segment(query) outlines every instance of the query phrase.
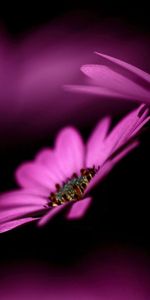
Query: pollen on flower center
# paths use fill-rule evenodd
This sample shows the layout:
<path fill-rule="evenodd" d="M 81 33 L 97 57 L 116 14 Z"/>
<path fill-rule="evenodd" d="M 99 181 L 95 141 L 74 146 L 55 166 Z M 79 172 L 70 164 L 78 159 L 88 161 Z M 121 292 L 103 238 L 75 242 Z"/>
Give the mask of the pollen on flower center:
<path fill-rule="evenodd" d="M 88 168 L 82 169 L 81 168 L 79 177 L 75 172 L 69 180 L 61 186 L 58 184 L 56 184 L 56 192 L 50 194 L 49 199 L 50 199 L 49 206 L 53 207 L 64 204 L 64 203 L 75 200 L 79 200 L 82 199 L 85 190 L 92 178 L 95 176 L 99 169 L 99 167 L 96 169 L 94 165 L 92 168 Z"/>

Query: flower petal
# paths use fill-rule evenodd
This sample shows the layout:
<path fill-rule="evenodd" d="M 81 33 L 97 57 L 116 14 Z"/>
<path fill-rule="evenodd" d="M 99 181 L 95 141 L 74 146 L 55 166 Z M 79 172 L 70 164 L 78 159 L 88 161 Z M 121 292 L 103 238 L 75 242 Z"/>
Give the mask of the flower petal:
<path fill-rule="evenodd" d="M 86 198 L 82 200 L 76 202 L 71 205 L 71 209 L 70 207 L 68 214 L 67 212 L 67 219 L 78 219 L 82 217 L 83 217 L 91 203 L 92 199 L 93 198 L 90 197 Z"/>
<path fill-rule="evenodd" d="M 112 62 L 113 62 L 118 65 L 132 72 L 143 79 L 149 83 L 150 83 L 150 74 L 149 74 L 142 70 L 130 64 L 118 59 L 108 55 L 97 52 L 94 52 L 97 54 L 102 57 L 103 57 Z"/>
<path fill-rule="evenodd" d="M 44 166 L 49 168 L 51 165 L 52 159 L 53 161 L 54 155 L 53 150 L 50 148 L 44 148 L 46 149 L 41 149 L 43 150 L 39 151 L 35 158 L 35 160 L 36 162 L 41 164 L 44 165 Z"/>
<path fill-rule="evenodd" d="M 113 166 L 126 156 L 126 155 L 134 149 L 139 146 L 140 142 L 139 144 L 139 141 L 134 141 L 127 146 L 115 156 L 114 157 L 111 162 L 113 163 Z"/>
<path fill-rule="evenodd" d="M 35 206 L 39 205 L 44 206 L 47 204 L 47 198 L 39 195 L 33 190 L 17 190 L 15 191 L 14 191 L 6 193 L 0 195 L 0 208 L 7 207 L 11 208 L 9 207 L 24 206 L 31 206 L 35 205 Z"/>
<path fill-rule="evenodd" d="M 137 126 L 137 128 L 135 128 L 131 134 L 130 138 L 131 137 L 132 137 L 136 135 L 140 130 L 142 128 L 143 128 L 144 125 L 150 121 L 150 117 L 147 117 L 146 119 Z"/>
<path fill-rule="evenodd" d="M 70 91 L 84 93 L 95 95 L 108 97 L 117 98 L 131 99 L 131 96 L 121 93 L 115 91 L 109 88 L 105 88 L 100 86 L 80 85 L 65 85 L 64 88 L 66 91 Z"/>
<path fill-rule="evenodd" d="M 49 209 L 49 211 L 39 220 L 38 225 L 39 227 L 40 225 L 40 227 L 44 225 L 48 222 L 60 212 L 64 210 L 69 204 L 70 206 L 70 204 L 68 201 L 66 204 L 60 205 L 56 207 Z"/>
<path fill-rule="evenodd" d="M 116 151 L 129 141 L 133 135 L 139 131 L 142 126 L 139 125 L 143 124 L 149 120 L 149 117 L 144 120 L 148 112 L 148 111 L 145 105 L 141 105 L 138 109 L 136 109 L 123 118 L 114 128 L 107 137 L 104 141 L 103 143 L 97 139 L 97 137 L 94 132 L 93 134 L 93 138 L 95 135 L 95 141 L 92 145 L 88 144 L 87 151 L 87 164 L 93 166 L 93 165 L 98 166 L 102 166 L 106 160 L 108 160 L 110 156 L 112 156 L 115 151 Z M 94 131 L 95 132 L 96 128 Z"/>
<path fill-rule="evenodd" d="M 23 187 L 26 188 L 33 188 L 40 189 L 38 190 L 46 193 L 46 191 L 48 196 L 51 189 L 51 191 L 55 190 L 55 183 L 56 183 L 52 177 L 50 172 L 43 166 L 37 163 L 33 163 L 29 162 L 29 163 L 22 164 L 17 170 L 15 175 L 16 175 L 17 182 Z"/>
<path fill-rule="evenodd" d="M 93 80 L 92 84 L 95 84 L 103 88 L 108 89 L 117 93 L 127 95 L 128 97 L 141 100 L 143 103 L 144 99 L 148 99 L 150 95 L 150 92 L 145 89 L 141 86 L 128 78 L 112 70 L 108 67 L 103 65 L 95 65 L 89 64 L 91 65 L 85 65 L 81 67 L 81 71 L 90 78 Z"/>
<path fill-rule="evenodd" d="M 68 178 L 74 173 L 78 173 L 79 175 L 80 170 L 84 165 L 85 148 L 80 133 L 79 135 L 78 131 L 71 127 L 70 127 L 63 129 L 58 135 L 56 141 L 56 160 L 59 167 L 61 171 L 67 179 Z"/>
<path fill-rule="evenodd" d="M 51 176 L 55 182 L 55 183 L 59 183 L 64 181 L 64 176 L 59 167 L 59 165 L 58 165 L 55 151 L 49 148 L 48 149 L 44 149 L 42 150 L 36 155 L 35 162 L 42 165 L 43 166 L 47 169 L 47 171 L 51 173 Z"/>
<path fill-rule="evenodd" d="M 100 149 L 102 148 L 108 132 L 110 124 L 110 120 L 111 121 L 109 117 L 107 117 L 101 120 L 100 121 L 92 133 L 88 141 L 87 146 L 86 163 L 86 167 L 90 167 L 94 165 L 95 163 L 95 157 L 99 157 L 100 153 Z"/>
<path fill-rule="evenodd" d="M 139 141 L 134 141 L 131 143 L 122 150 L 112 159 L 107 161 L 102 167 L 91 181 L 88 186 L 85 192 L 85 195 L 96 185 L 101 181 L 103 180 L 106 175 L 110 172 L 115 165 L 117 163 L 122 159 L 131 151 L 136 148 L 139 144 Z"/>
<path fill-rule="evenodd" d="M 143 122 L 143 114 L 145 118 L 145 110 L 147 115 L 147 109 L 145 105 L 141 105 L 141 106 L 130 113 L 121 120 L 114 128 L 108 137 L 107 142 L 108 145 L 111 146 L 111 151 L 115 151 L 124 144 L 127 143 L 135 129 Z"/>
<path fill-rule="evenodd" d="M 19 207 L 5 208 L 1 210 L 0 215 L 0 223 L 4 223 L 17 219 L 21 218 L 25 216 L 30 217 L 35 215 L 36 214 L 43 213 L 47 211 L 47 209 L 41 208 L 41 204 L 40 206 L 36 205 L 38 206 L 33 205 L 35 206 L 23 206 Z"/>
<path fill-rule="evenodd" d="M 2 233 L 13 229 L 26 223 L 35 221 L 37 219 L 29 218 L 22 218 L 24 219 L 16 220 L 12 221 L 4 223 L 5 224 L 0 224 L 0 233 Z"/>

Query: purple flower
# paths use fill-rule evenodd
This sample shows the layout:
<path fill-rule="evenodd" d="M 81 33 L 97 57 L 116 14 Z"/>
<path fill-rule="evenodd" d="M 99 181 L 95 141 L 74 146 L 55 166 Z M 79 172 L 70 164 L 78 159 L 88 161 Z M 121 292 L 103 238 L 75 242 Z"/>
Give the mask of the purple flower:
<path fill-rule="evenodd" d="M 109 67 L 105 65 L 98 65 L 94 64 L 84 65 L 81 67 L 81 71 L 88 76 L 90 80 L 88 85 L 71 86 L 67 86 L 67 89 L 75 91 L 84 92 L 101 96 L 105 96 L 110 97 L 124 99 L 136 100 L 141 102 L 150 103 L 150 75 L 142 70 L 130 64 L 116 58 L 103 54 L 97 52 L 95 53 L 105 59 L 108 64 L 109 61 L 112 65 Z M 112 69 L 118 67 L 118 71 Z"/>
<path fill-rule="evenodd" d="M 4 232 L 23 224 L 31 221 L 38 220 L 39 227 L 45 224 L 60 211 L 64 210 L 68 219 L 73 219 L 82 217 L 91 203 L 92 199 L 89 195 L 89 191 L 111 170 L 113 166 L 129 152 L 138 145 L 138 141 L 133 138 L 150 118 L 148 115 L 148 110 L 143 104 L 140 107 L 131 112 L 126 116 L 109 132 L 110 124 L 110 118 L 106 117 L 99 122 L 85 145 L 79 132 L 72 127 L 67 127 L 60 131 L 55 142 L 54 148 L 45 149 L 39 152 L 33 161 L 22 164 L 16 171 L 16 180 L 23 189 L 2 194 L 0 198 L 0 232 Z"/>

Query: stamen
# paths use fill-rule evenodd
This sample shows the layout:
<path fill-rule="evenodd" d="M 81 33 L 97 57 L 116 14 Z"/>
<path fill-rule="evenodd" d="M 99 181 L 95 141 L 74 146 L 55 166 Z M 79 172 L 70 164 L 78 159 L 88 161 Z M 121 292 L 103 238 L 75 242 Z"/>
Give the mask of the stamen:
<path fill-rule="evenodd" d="M 98 171 L 100 167 L 97 168 L 96 169 L 94 165 L 92 168 L 85 168 L 80 170 L 80 174 L 79 176 L 75 173 L 73 174 L 71 178 L 66 181 L 68 182 L 63 182 L 62 186 L 60 186 L 57 182 L 56 187 L 56 192 L 50 194 L 49 199 L 50 199 L 49 206 L 53 207 L 56 206 L 61 205 L 67 202 L 75 200 L 81 200 L 87 187 L 89 183 L 96 174 Z"/>
<path fill-rule="evenodd" d="M 79 176 L 75 173 L 73 173 L 72 178 L 77 178 Z"/>
<path fill-rule="evenodd" d="M 56 189 L 58 192 L 61 186 L 58 184 L 54 185 L 56 186 Z"/>

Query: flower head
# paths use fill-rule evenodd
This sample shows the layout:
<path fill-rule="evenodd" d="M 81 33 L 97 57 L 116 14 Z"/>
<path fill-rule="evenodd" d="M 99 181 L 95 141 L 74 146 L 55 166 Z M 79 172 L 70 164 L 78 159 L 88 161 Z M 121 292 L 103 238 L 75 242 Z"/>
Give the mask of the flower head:
<path fill-rule="evenodd" d="M 40 226 L 46 223 L 60 211 L 65 210 L 68 219 L 78 218 L 82 217 L 91 203 L 92 199 L 89 195 L 90 190 L 111 170 L 114 165 L 130 151 L 138 145 L 138 141 L 133 139 L 146 122 L 150 119 L 148 115 L 148 109 L 143 105 L 126 115 L 109 133 L 110 122 L 110 118 L 106 117 L 100 121 L 89 138 L 85 145 L 80 134 L 75 128 L 67 127 L 61 130 L 58 135 L 55 142 L 54 148 L 44 149 L 37 154 L 34 161 L 25 163 L 20 166 L 15 173 L 17 181 L 22 189 L 6 193 L 0 196 L 0 232 L 7 231 L 25 223 L 37 220 Z"/>
<path fill-rule="evenodd" d="M 144 71 L 128 63 L 108 55 L 96 52 L 100 57 L 105 59 L 107 62 L 111 62 L 113 66 L 109 67 L 105 65 L 90 64 L 81 66 L 81 70 L 90 80 L 88 85 L 70 86 L 67 86 L 67 89 L 70 90 L 102 96 L 117 98 L 122 99 L 127 99 L 136 100 L 141 102 L 150 103 L 150 75 Z M 114 66 L 120 67 L 119 72 L 113 69 Z"/>

